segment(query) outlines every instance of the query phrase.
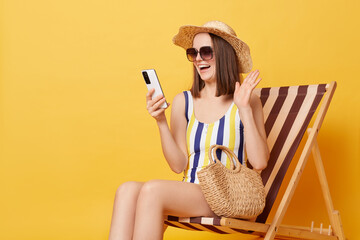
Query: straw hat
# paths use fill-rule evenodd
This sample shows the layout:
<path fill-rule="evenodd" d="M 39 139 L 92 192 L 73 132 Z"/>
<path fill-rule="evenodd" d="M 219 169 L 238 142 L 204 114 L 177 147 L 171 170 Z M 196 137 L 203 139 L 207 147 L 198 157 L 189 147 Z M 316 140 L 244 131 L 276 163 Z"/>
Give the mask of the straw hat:
<path fill-rule="evenodd" d="M 179 32 L 173 39 L 173 43 L 185 49 L 191 48 L 193 43 L 193 39 L 196 34 L 204 32 L 214 34 L 222 38 L 232 45 L 235 51 L 237 56 L 238 60 L 239 73 L 246 73 L 252 70 L 252 61 L 248 45 L 237 37 L 235 31 L 225 23 L 218 21 L 210 21 L 201 26 L 197 26 L 187 25 L 180 27 Z"/>

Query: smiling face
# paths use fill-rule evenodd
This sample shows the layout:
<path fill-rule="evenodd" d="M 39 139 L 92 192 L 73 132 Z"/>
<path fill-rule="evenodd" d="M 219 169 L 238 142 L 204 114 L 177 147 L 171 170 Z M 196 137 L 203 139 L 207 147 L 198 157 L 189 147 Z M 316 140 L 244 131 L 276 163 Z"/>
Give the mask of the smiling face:
<path fill-rule="evenodd" d="M 193 63 L 202 80 L 209 83 L 212 82 L 216 82 L 216 69 L 215 54 L 213 51 L 213 58 L 209 60 L 203 60 L 200 55 L 199 53 Z M 208 33 L 200 33 L 196 35 L 195 36 L 193 42 L 193 48 L 197 49 L 199 51 L 201 47 L 208 46 L 209 46 L 213 49 L 214 49 L 211 37 Z"/>

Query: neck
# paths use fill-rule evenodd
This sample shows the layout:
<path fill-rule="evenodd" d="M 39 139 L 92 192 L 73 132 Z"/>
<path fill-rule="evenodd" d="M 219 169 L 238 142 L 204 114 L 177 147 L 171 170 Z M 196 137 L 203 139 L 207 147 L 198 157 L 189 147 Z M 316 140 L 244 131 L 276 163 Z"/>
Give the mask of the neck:
<path fill-rule="evenodd" d="M 200 95 L 201 97 L 208 98 L 214 97 L 216 96 L 217 88 L 216 82 L 211 82 L 213 83 L 205 83 L 205 85 L 203 89 L 201 90 Z"/>

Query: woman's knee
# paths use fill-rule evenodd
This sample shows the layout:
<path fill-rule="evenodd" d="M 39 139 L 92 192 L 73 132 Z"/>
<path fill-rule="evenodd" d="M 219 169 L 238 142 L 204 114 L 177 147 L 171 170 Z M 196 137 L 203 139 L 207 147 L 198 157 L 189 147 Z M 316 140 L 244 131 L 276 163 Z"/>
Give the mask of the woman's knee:
<path fill-rule="evenodd" d="M 132 198 L 137 198 L 142 187 L 143 183 L 139 182 L 131 181 L 123 183 L 119 186 L 116 192 L 115 198 L 117 199 Z"/>
<path fill-rule="evenodd" d="M 142 203 L 149 204 L 160 203 L 161 201 L 161 197 L 163 192 L 162 181 L 160 180 L 151 180 L 149 181 L 144 183 L 142 187 L 141 188 L 139 195 L 139 199 L 140 204 Z"/>

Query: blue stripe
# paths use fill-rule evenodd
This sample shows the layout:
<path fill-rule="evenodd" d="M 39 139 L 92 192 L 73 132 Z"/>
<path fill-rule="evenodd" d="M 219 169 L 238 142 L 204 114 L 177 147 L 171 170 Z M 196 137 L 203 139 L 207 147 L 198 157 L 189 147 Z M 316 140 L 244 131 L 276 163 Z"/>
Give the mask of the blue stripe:
<path fill-rule="evenodd" d="M 240 139 L 238 154 L 238 158 L 241 164 L 243 164 L 243 153 L 244 137 L 244 127 L 242 122 L 240 119 Z"/>
<path fill-rule="evenodd" d="M 204 125 L 203 123 L 199 122 L 196 132 L 195 136 L 194 149 L 195 154 L 194 157 L 193 166 L 192 166 L 190 182 L 194 183 L 195 182 L 196 172 L 199 162 L 200 154 L 200 145 L 202 132 Z"/>
<path fill-rule="evenodd" d="M 185 114 L 187 122 L 189 122 L 188 111 L 189 100 L 188 93 L 187 91 L 182 92 L 184 93 L 185 99 Z"/>
<path fill-rule="evenodd" d="M 219 126 L 217 136 L 216 144 L 219 145 L 223 145 L 224 126 L 225 122 L 225 116 L 224 116 L 220 119 Z M 216 149 L 216 154 L 218 159 L 221 161 L 221 151 L 219 148 L 217 151 Z"/>

